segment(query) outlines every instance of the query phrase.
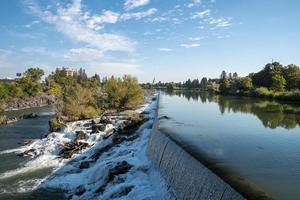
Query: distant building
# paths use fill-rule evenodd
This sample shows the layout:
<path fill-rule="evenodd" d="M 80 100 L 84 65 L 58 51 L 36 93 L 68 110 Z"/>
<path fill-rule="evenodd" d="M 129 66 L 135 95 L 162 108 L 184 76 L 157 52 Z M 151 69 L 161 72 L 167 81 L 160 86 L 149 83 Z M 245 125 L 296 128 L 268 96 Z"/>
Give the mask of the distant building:
<path fill-rule="evenodd" d="M 61 71 L 65 72 L 67 76 L 75 76 L 73 75 L 77 73 L 77 69 L 70 67 L 63 67 L 61 68 L 57 68 L 57 71 Z"/>

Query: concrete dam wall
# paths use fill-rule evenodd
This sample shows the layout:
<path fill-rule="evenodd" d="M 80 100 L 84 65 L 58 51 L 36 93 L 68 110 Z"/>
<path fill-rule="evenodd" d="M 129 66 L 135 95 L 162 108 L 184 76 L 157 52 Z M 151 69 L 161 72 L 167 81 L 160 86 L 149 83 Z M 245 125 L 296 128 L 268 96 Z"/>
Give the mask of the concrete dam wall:
<path fill-rule="evenodd" d="M 156 118 L 152 131 L 151 140 L 150 138 L 147 155 L 158 167 L 169 185 L 174 191 L 177 199 L 192 200 L 246 200 L 242 196 L 229 185 L 211 171 L 177 144 L 169 137 L 158 129 L 159 120 Z"/>

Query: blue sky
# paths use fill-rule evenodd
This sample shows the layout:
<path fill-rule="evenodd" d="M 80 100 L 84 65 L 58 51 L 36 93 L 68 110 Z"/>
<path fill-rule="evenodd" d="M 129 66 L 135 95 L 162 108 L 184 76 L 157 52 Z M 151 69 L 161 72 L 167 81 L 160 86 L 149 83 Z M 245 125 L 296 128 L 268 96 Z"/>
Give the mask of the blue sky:
<path fill-rule="evenodd" d="M 14 77 L 15 72 L 21 72 L 31 66 L 39 66 L 49 73 L 57 67 L 64 66 L 84 67 L 90 76 L 96 72 L 102 76 L 132 74 L 138 77 L 141 82 L 151 81 L 155 75 L 156 80 L 169 81 L 182 81 L 188 78 L 218 77 L 221 71 L 236 72 L 242 75 L 261 69 L 265 64 L 273 59 L 285 65 L 292 63 L 300 65 L 300 1 L 294 0 L 168 0 L 57 0 L 50 1 L 38 0 L 2 0 L 0 4 L 0 77 Z"/>

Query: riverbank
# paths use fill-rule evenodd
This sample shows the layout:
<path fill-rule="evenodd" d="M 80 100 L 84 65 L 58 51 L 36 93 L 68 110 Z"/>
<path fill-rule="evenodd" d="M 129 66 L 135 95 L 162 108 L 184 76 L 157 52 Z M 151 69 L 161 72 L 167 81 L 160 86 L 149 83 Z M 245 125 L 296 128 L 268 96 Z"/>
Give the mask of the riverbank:
<path fill-rule="evenodd" d="M 189 93 L 193 94 L 198 93 L 205 93 L 213 95 L 220 95 L 226 97 L 238 97 L 256 99 L 267 100 L 280 102 L 284 103 L 299 104 L 300 96 L 300 91 L 290 92 L 291 91 L 273 93 L 268 90 L 267 89 L 268 93 L 265 94 L 261 92 L 256 92 L 255 94 L 252 90 L 252 92 L 233 94 L 223 94 L 219 92 L 209 91 L 204 91 L 196 89 L 185 89 L 179 88 L 181 89 L 166 90 L 168 89 L 159 89 L 171 95 L 174 94 L 174 95 L 180 93 Z M 265 91 L 267 90 L 262 90 Z"/>
<path fill-rule="evenodd" d="M 12 178 L 17 175 L 47 168 L 52 168 L 52 173 L 46 177 L 37 181 L 34 187 L 28 190 L 48 189 L 63 190 L 67 198 L 72 199 L 89 199 L 94 198 L 109 199 L 113 198 L 126 199 L 172 199 L 172 195 L 168 191 L 167 186 L 157 170 L 148 159 L 146 156 L 146 150 L 153 122 L 156 105 L 156 99 L 148 99 L 146 104 L 137 110 L 118 113 L 110 113 L 97 119 L 74 122 L 68 124 L 62 132 L 55 132 L 48 134 L 46 138 L 35 140 L 31 143 L 15 150 L 7 150 L 1 153 L 14 152 L 20 156 L 28 156 L 31 160 L 18 169 L 0 174 L 0 180 Z M 136 124 L 137 117 L 139 122 Z"/>
<path fill-rule="evenodd" d="M 28 113 L 20 115 L 16 115 L 8 116 L 11 111 L 19 111 L 26 110 L 34 108 L 38 108 L 47 106 L 52 105 L 55 103 L 55 97 L 52 95 L 48 95 L 44 93 L 40 93 L 33 97 L 25 99 L 19 99 L 15 101 L 5 103 L 4 109 L 0 111 L 0 125 L 7 125 L 15 123 L 21 119 L 35 118 L 38 117 L 35 113 Z"/>
<path fill-rule="evenodd" d="M 40 93 L 35 96 L 24 99 L 19 99 L 14 102 L 8 102 L 6 103 L 4 111 L 6 112 L 9 111 L 20 110 L 37 107 L 41 107 L 51 105 L 55 103 L 55 98 L 53 95 L 49 95 L 44 93 Z"/>

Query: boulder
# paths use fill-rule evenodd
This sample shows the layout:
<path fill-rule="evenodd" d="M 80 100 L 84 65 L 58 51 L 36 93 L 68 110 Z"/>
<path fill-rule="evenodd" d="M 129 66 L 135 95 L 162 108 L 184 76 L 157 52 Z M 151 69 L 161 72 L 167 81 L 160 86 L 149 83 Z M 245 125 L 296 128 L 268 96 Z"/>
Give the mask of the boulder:
<path fill-rule="evenodd" d="M 113 135 L 116 131 L 115 129 L 110 129 L 112 130 L 107 131 L 105 135 L 104 134 L 103 139 L 107 139 Z"/>
<path fill-rule="evenodd" d="M 78 153 L 82 150 L 88 147 L 89 146 L 88 143 L 81 142 L 75 141 L 71 142 L 69 142 L 65 143 L 62 150 L 60 151 L 59 156 L 60 156 L 67 159 L 72 157 L 74 153 L 75 154 Z"/>
<path fill-rule="evenodd" d="M 24 119 L 29 119 L 36 118 L 39 116 L 35 113 L 31 113 L 29 114 L 25 114 L 21 117 Z"/>
<path fill-rule="evenodd" d="M 105 131 L 106 127 L 106 125 L 104 124 L 94 124 L 96 125 L 92 125 L 92 132 L 90 133 L 98 133 L 100 130 L 101 132 Z"/>
<path fill-rule="evenodd" d="M 6 120 L 6 124 L 12 124 L 17 122 L 19 120 L 15 117 L 11 118 L 9 118 Z"/>
<path fill-rule="evenodd" d="M 132 165 L 131 165 L 126 161 L 121 161 L 123 162 L 118 162 L 116 166 L 110 169 L 108 175 L 108 182 L 109 182 L 116 176 L 127 173 L 132 167 Z"/>
<path fill-rule="evenodd" d="M 86 138 L 86 133 L 83 131 L 76 131 L 76 140 L 75 138 L 76 142 L 78 140 L 82 140 Z"/>
<path fill-rule="evenodd" d="M 90 162 L 86 161 L 82 161 L 84 162 L 81 162 L 79 168 L 81 169 L 85 169 L 89 168 Z"/>
<path fill-rule="evenodd" d="M 108 117 L 105 116 L 101 117 L 101 118 L 99 123 L 104 124 L 112 124 L 112 120 Z"/>
<path fill-rule="evenodd" d="M 51 118 L 53 119 L 49 120 L 48 125 L 49 123 L 49 131 L 52 132 L 58 132 L 62 130 L 62 128 L 64 125 L 60 119 L 56 118 Z"/>
<path fill-rule="evenodd" d="M 75 195 L 80 196 L 86 192 L 86 190 L 84 186 L 82 185 L 81 185 L 77 187 L 75 193 Z"/>
<path fill-rule="evenodd" d="M 130 135 L 134 133 L 135 133 L 135 132 L 140 126 L 144 121 L 146 119 L 141 117 L 135 117 L 137 118 L 132 118 L 124 122 L 122 126 L 119 128 L 118 133 L 124 135 Z"/>

